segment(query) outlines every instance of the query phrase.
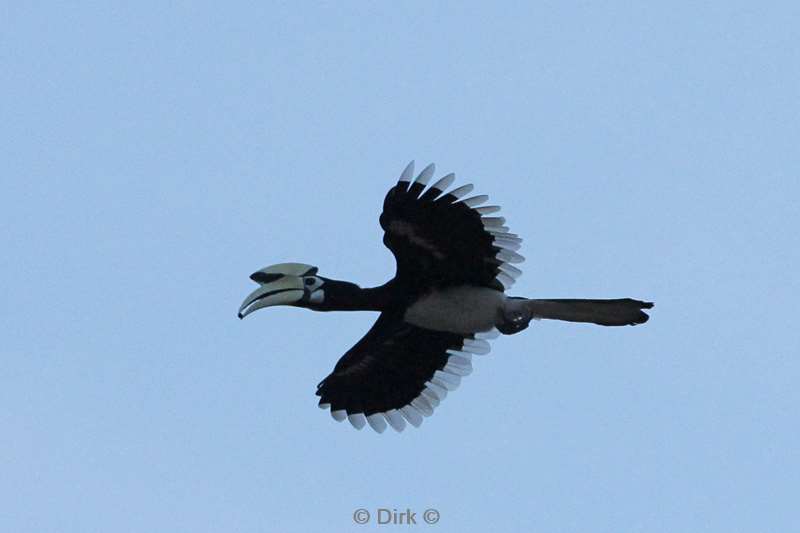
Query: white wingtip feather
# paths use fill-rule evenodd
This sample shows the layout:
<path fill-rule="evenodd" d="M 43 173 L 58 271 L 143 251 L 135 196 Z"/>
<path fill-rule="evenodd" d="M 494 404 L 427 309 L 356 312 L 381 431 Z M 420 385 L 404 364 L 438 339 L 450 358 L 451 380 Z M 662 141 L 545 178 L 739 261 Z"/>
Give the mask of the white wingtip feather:
<path fill-rule="evenodd" d="M 463 350 L 473 353 L 477 355 L 484 355 L 489 353 L 491 349 L 490 345 L 487 340 L 479 339 L 465 339 L 464 341 Z"/>
<path fill-rule="evenodd" d="M 386 430 L 387 425 L 386 421 L 384 417 L 381 413 L 375 413 L 366 417 L 367 421 L 374 431 L 378 433 L 382 433 Z"/>
<path fill-rule="evenodd" d="M 494 235 L 507 234 L 509 228 L 506 226 L 484 226 L 484 231 Z"/>
<path fill-rule="evenodd" d="M 419 398 L 424 398 L 427 402 L 432 408 L 436 408 L 440 403 L 441 399 L 437 394 L 427 387 L 427 382 L 426 384 L 426 388 L 422 390 L 421 394 Z"/>
<path fill-rule="evenodd" d="M 493 205 L 491 206 L 487 206 L 479 207 L 475 208 L 475 212 L 476 211 L 481 215 L 486 215 L 491 214 L 497 212 L 501 210 L 500 206 Z"/>
<path fill-rule="evenodd" d="M 440 370 L 437 370 L 434 374 L 432 381 L 437 384 L 445 388 L 449 391 L 456 390 L 459 385 L 461 381 L 460 376 L 452 374 L 447 373 Z"/>
<path fill-rule="evenodd" d="M 469 366 L 465 365 L 464 366 L 460 365 L 453 364 L 452 362 L 448 362 L 443 368 L 442 371 L 460 376 L 469 376 L 472 372 L 472 368 L 471 363 Z"/>
<path fill-rule="evenodd" d="M 509 290 L 513 286 L 515 281 L 512 277 L 505 273 L 501 271 L 495 277 L 496 280 L 502 284 L 505 290 Z"/>
<path fill-rule="evenodd" d="M 521 247 L 521 243 L 512 241 L 508 241 L 500 239 L 495 238 L 493 241 L 493 246 L 503 249 L 507 249 L 513 251 L 518 251 Z"/>
<path fill-rule="evenodd" d="M 448 358 L 448 363 L 452 363 L 461 366 L 471 366 L 472 354 L 464 352 L 459 352 L 459 355 L 450 355 Z"/>
<path fill-rule="evenodd" d="M 482 217 L 482 224 L 486 227 L 496 227 L 503 226 L 506 220 L 504 217 Z"/>
<path fill-rule="evenodd" d="M 478 195 L 465 199 L 459 202 L 469 207 L 474 207 L 480 205 L 488 200 L 488 195 Z"/>
<path fill-rule="evenodd" d="M 425 167 L 416 179 L 415 182 L 421 185 L 426 185 L 435 172 L 435 165 L 436 164 L 432 163 Z"/>
<path fill-rule="evenodd" d="M 444 387 L 435 383 L 432 381 L 427 381 L 426 384 L 426 388 L 424 392 L 428 391 L 433 394 L 442 402 L 447 396 L 447 389 Z"/>
<path fill-rule="evenodd" d="M 459 350 L 453 350 L 451 349 L 446 352 L 450 357 L 456 356 L 454 357 L 462 357 L 466 359 L 467 361 L 471 361 L 472 359 L 472 354 L 470 353 Z"/>
<path fill-rule="evenodd" d="M 457 198 L 461 198 L 470 192 L 474 189 L 474 184 L 466 184 L 455 189 L 449 192 L 448 194 Z"/>
<path fill-rule="evenodd" d="M 502 249 L 496 254 L 496 258 L 504 262 L 511 263 L 520 263 L 524 262 L 525 258 L 519 254 L 515 252 L 508 250 Z"/>
<path fill-rule="evenodd" d="M 410 405 L 406 405 L 399 410 L 403 416 L 412 426 L 416 427 L 420 427 L 423 421 L 423 415 L 414 407 Z"/>
<path fill-rule="evenodd" d="M 402 415 L 397 410 L 393 409 L 384 413 L 386 419 L 389 424 L 395 431 L 400 432 L 404 430 L 406 426 L 406 422 Z"/>
<path fill-rule="evenodd" d="M 504 240 L 508 240 L 516 242 L 522 242 L 523 239 L 513 234 L 507 232 L 507 231 L 505 232 L 496 232 L 494 235 L 495 238 Z"/>
<path fill-rule="evenodd" d="M 418 410 L 423 416 L 430 416 L 433 414 L 433 410 L 435 406 L 431 403 L 427 397 L 421 395 L 411 401 L 411 406 Z M 438 399 L 437 404 L 438 406 Z"/>
<path fill-rule="evenodd" d="M 363 413 L 357 413 L 348 415 L 348 419 L 353 427 L 358 430 L 360 430 L 365 426 L 366 422 L 366 418 Z"/>
<path fill-rule="evenodd" d="M 522 275 L 522 271 L 518 268 L 513 266 L 507 263 L 502 263 L 498 268 L 513 278 L 517 278 Z"/>
<path fill-rule="evenodd" d="M 453 183 L 455 179 L 455 173 L 450 173 L 436 181 L 431 187 L 431 189 L 435 189 L 439 191 L 444 191 Z"/>
<path fill-rule="evenodd" d="M 414 160 L 411 160 L 402 172 L 398 182 L 410 182 L 413 176 L 415 163 Z"/>

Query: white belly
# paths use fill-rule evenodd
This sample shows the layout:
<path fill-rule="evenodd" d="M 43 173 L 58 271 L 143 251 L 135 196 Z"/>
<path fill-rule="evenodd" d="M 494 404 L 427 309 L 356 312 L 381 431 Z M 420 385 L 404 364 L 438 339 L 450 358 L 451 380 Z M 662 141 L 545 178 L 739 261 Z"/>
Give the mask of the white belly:
<path fill-rule="evenodd" d="M 457 333 L 472 333 L 490 330 L 494 327 L 499 317 L 506 298 L 502 292 L 482 287 L 461 286 L 439 291 L 435 291 L 421 298 L 407 309 L 404 318 L 405 322 L 421 327 L 433 330 Z"/>

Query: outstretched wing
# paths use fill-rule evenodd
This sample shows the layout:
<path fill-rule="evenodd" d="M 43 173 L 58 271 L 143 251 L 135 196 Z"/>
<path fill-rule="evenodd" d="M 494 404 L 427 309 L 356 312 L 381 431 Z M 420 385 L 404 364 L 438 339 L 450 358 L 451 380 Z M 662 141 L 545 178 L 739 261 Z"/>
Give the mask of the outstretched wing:
<path fill-rule="evenodd" d="M 403 322 L 399 317 L 383 312 L 368 333 L 339 360 L 332 373 L 318 385 L 316 394 L 320 397 L 319 406 L 324 409 L 330 408 L 332 417 L 339 422 L 347 418 L 358 430 L 368 423 L 375 431 L 382 432 L 388 424 L 398 431 L 403 431 L 406 422 L 419 427 L 424 416 L 430 416 L 435 408 L 448 392 L 458 387 L 461 377 L 471 374 L 471 359 L 473 354 L 487 354 L 490 348 L 487 340 L 498 336 L 497 330 L 465 336 L 466 335 L 428 330 Z"/>
<path fill-rule="evenodd" d="M 509 288 L 522 272 L 509 263 L 520 263 L 525 259 L 517 253 L 522 239 L 508 231 L 503 217 L 489 216 L 500 210 L 498 206 L 478 207 L 489 198 L 485 194 L 463 199 L 473 188 L 470 183 L 445 193 L 456 177 L 450 173 L 425 189 L 436 168 L 432 164 L 426 167 L 412 183 L 413 160 L 403 172 L 398 182 L 386 195 L 380 223 L 385 232 L 383 242 L 394 254 L 397 264 L 396 278 L 402 282 L 428 287 L 446 287 L 466 284 L 493 288 L 501 291 Z"/>

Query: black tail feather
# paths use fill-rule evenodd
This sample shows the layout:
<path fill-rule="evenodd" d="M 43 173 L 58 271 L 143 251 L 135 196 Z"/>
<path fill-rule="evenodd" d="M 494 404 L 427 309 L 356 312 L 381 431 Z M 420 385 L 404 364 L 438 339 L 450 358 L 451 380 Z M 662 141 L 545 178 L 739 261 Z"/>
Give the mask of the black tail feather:
<path fill-rule="evenodd" d="M 653 308 L 654 303 L 625 298 L 604 300 L 592 299 L 534 299 L 526 301 L 526 305 L 533 318 L 551 319 L 575 322 L 593 323 L 605 326 L 637 325 L 647 322 L 650 316 L 641 310 Z"/>

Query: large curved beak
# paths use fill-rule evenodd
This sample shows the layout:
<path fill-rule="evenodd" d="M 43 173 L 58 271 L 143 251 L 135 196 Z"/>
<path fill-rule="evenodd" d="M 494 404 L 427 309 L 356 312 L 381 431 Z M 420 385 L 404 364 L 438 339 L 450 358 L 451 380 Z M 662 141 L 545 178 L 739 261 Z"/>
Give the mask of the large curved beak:
<path fill-rule="evenodd" d="M 240 307 L 238 315 L 240 319 L 257 310 L 266 307 L 280 305 L 290 305 L 299 302 L 304 297 L 304 290 L 303 275 L 313 275 L 317 271 L 316 267 L 297 263 L 285 263 L 264 268 L 252 274 L 250 278 L 261 285 L 247 296 Z"/>

